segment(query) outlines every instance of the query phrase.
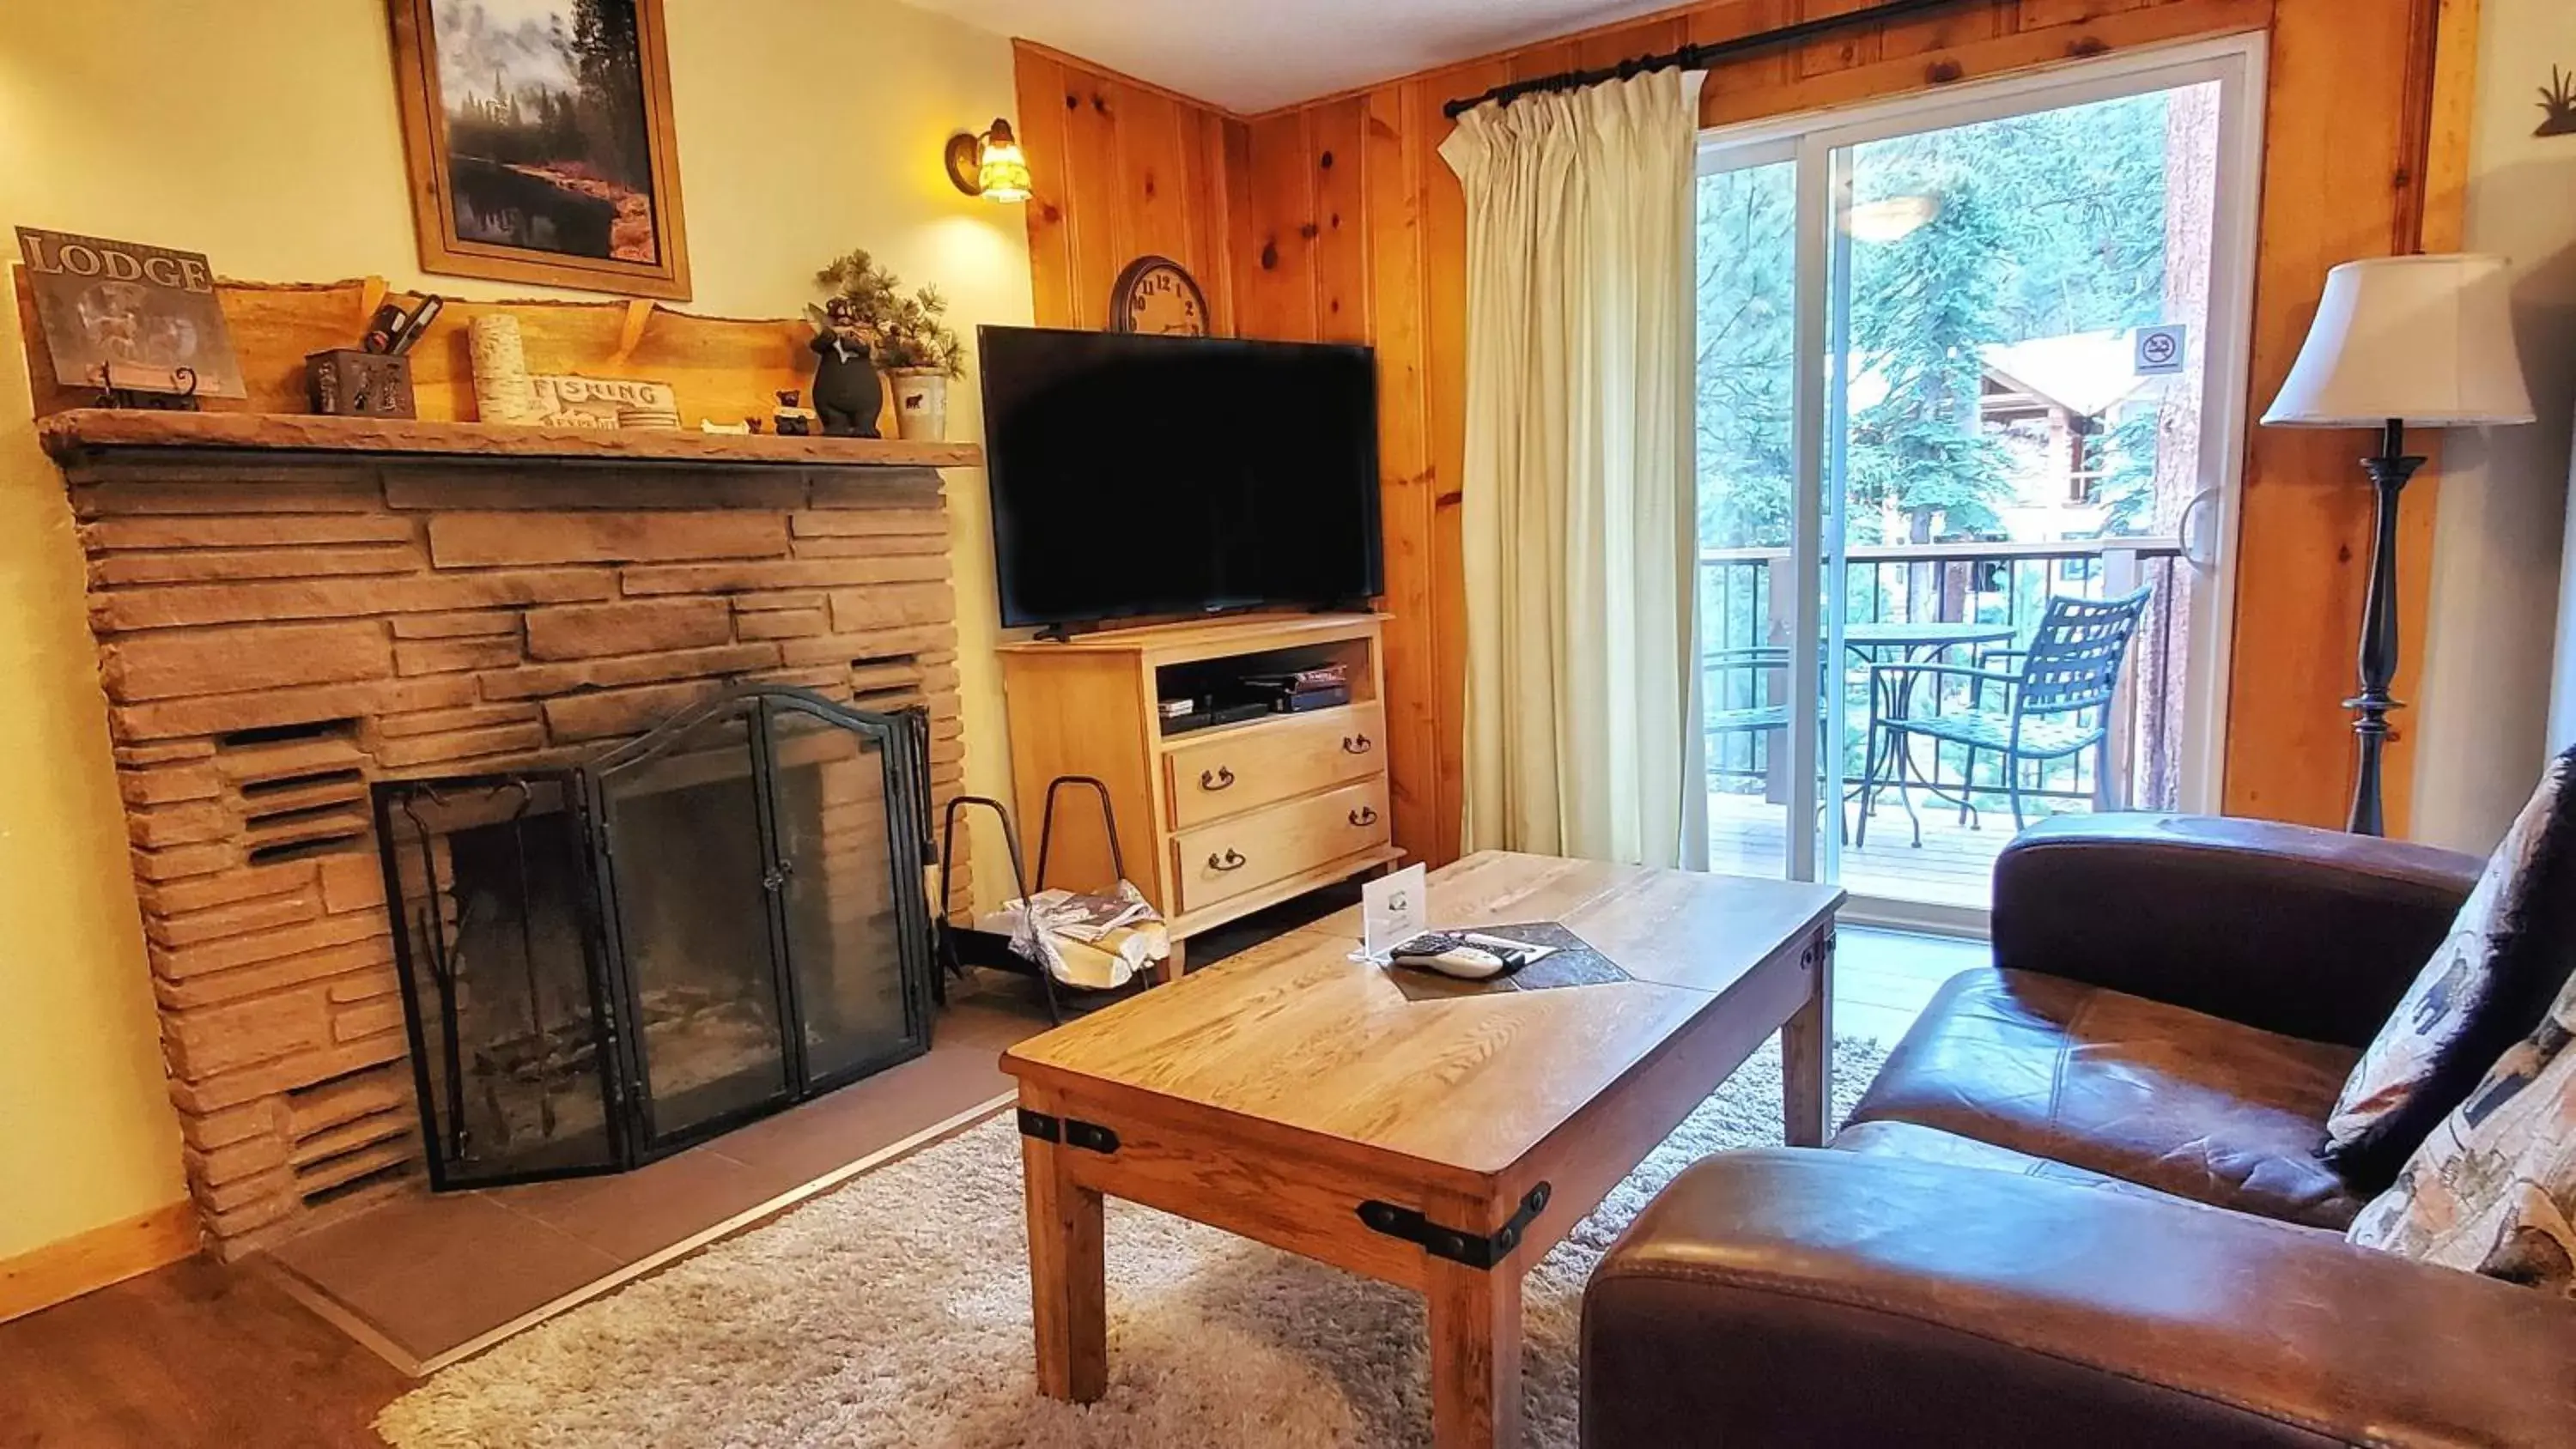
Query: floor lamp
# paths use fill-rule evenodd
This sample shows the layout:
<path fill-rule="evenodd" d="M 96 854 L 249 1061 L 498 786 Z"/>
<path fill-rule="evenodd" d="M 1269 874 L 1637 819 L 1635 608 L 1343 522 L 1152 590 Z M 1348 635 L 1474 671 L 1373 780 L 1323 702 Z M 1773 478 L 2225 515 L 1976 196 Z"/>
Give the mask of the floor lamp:
<path fill-rule="evenodd" d="M 2361 462 L 2377 492 L 2376 538 L 2359 653 L 2360 694 L 2348 701 L 2361 751 L 2349 830 L 2364 835 L 2384 834 L 2382 756 L 2392 712 L 2401 707 L 2390 692 L 2400 653 L 2395 601 L 2399 503 L 2402 491 L 2426 459 L 2404 454 L 2406 428 L 2514 425 L 2536 421 L 2513 335 L 2508 262 L 2492 255 L 2440 255 L 2387 258 L 2349 263 L 2332 269 L 2310 334 L 2287 382 L 2263 422 L 2270 426 L 2379 429 L 2381 452 Z"/>

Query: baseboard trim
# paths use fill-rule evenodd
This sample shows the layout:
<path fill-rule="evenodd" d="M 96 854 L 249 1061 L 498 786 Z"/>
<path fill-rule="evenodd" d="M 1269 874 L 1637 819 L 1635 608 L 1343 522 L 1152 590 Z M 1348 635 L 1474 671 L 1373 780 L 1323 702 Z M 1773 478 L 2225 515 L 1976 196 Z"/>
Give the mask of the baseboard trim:
<path fill-rule="evenodd" d="M 195 1255 L 201 1244 L 199 1213 L 193 1200 L 183 1199 L 0 1262 L 0 1324 L 30 1314 Z"/>

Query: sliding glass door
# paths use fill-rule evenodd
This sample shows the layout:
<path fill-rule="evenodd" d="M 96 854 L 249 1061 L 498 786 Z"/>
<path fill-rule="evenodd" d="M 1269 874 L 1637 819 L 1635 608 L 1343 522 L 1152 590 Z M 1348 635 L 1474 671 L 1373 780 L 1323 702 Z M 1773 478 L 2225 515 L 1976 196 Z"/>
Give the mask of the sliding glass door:
<path fill-rule="evenodd" d="M 1705 145 L 1699 197 L 1698 394 L 1701 658 L 1713 870 L 1841 882 L 1864 917 L 1967 928 L 1981 924 L 1993 859 L 2020 824 L 2065 811 L 2213 805 L 2214 747 L 2243 379 L 2260 42 L 2251 38 L 1747 132 L 1714 133 Z"/>
<path fill-rule="evenodd" d="M 1798 578 L 1791 549 L 1799 531 L 1796 405 L 1798 374 L 1794 302 L 1798 272 L 1798 174 L 1793 143 L 1728 152 L 1723 166 L 1704 170 L 1698 195 L 1697 406 L 1699 577 L 1706 760 L 1712 797 L 1710 868 L 1723 873 L 1778 876 L 1791 872 L 1788 822 L 1794 798 L 1792 663 Z"/>

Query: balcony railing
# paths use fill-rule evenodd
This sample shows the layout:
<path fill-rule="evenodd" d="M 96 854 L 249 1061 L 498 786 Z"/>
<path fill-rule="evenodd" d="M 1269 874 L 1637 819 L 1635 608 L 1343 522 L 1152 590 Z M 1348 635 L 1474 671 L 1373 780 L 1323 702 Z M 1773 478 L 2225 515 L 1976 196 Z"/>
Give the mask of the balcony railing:
<path fill-rule="evenodd" d="M 2097 769 L 2094 752 L 2024 768 L 2025 796 L 2088 802 L 2095 808 L 2171 808 L 2176 804 L 2182 700 L 2182 637 L 2188 632 L 2189 578 L 2179 540 L 2163 537 L 2044 543 L 1975 542 L 1854 546 L 1844 558 L 1846 624 L 1983 624 L 2011 631 L 2011 638 L 1980 646 L 1954 646 L 1947 662 L 1972 663 L 1977 651 L 2026 645 L 2052 597 L 2115 598 L 2147 585 L 2154 591 L 2123 668 L 2119 694 L 2110 706 L 2111 744 Z M 1698 573 L 1703 657 L 1710 660 L 1789 644 L 1793 575 L 1786 548 L 1703 549 Z M 1707 755 L 1712 788 L 1786 802 L 1784 730 L 1732 729 L 1710 732 Z M 1915 777 L 1980 804 L 2004 788 L 1996 755 L 1922 741 L 1913 746 Z M 1838 661 L 1847 705 L 1841 768 L 1844 794 L 1861 778 L 1869 706 L 1865 665 L 1895 656 L 1853 647 Z M 1758 709 L 1787 699 L 1785 669 L 1710 668 L 1704 682 L 1709 711 Z M 1920 714 L 1969 706 L 1965 685 L 1956 684 L 1914 704 Z"/>

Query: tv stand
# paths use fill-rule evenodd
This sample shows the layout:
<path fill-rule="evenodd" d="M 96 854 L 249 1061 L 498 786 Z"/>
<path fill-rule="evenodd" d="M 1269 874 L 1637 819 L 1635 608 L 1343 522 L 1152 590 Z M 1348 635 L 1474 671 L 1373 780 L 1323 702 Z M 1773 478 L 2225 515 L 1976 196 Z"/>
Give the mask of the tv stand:
<path fill-rule="evenodd" d="M 1025 814 L 1044 798 L 1048 782 L 1064 774 L 1099 778 L 1110 790 L 1128 875 L 1169 921 L 1174 942 L 1402 858 L 1391 842 L 1380 614 L 1364 613 L 1251 615 L 1085 633 L 1001 646 L 1016 792 Z M 1328 663 L 1348 666 L 1352 695 L 1350 704 L 1165 736 L 1157 706 L 1165 684 L 1195 675 L 1261 672 Z M 1113 874 L 1104 827 L 1086 811 L 1064 818 L 1050 847 L 1050 883 L 1076 889 L 1105 887 Z"/>

